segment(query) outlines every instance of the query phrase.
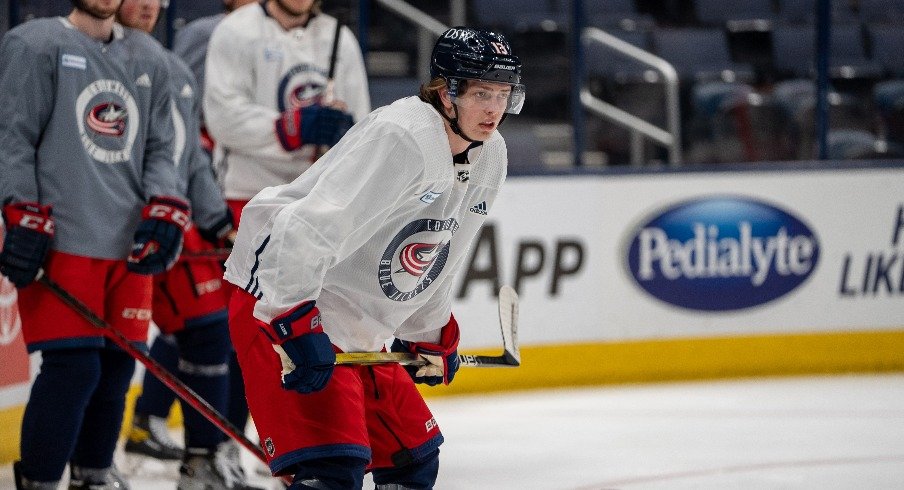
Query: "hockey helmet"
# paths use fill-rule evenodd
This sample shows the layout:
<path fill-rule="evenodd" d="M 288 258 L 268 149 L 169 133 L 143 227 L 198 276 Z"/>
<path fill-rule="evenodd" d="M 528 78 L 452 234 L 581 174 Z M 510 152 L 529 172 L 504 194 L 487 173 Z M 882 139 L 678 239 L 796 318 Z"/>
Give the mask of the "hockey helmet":
<path fill-rule="evenodd" d="M 441 77 L 446 80 L 450 96 L 454 101 L 458 93 L 459 81 L 465 79 L 508 84 L 513 87 L 505 112 L 517 115 L 523 106 L 525 95 L 524 87 L 521 83 L 521 60 L 513 54 L 510 45 L 503 35 L 489 30 L 464 27 L 453 27 L 444 32 L 435 44 L 431 57 L 431 78 Z"/>

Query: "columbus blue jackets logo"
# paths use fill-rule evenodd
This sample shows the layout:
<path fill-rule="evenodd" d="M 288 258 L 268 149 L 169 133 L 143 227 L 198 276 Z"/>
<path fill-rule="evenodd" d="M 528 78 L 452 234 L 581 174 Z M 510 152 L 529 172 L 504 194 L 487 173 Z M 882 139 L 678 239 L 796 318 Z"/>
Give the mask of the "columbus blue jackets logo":
<path fill-rule="evenodd" d="M 107 136 L 121 137 L 125 133 L 127 113 L 124 108 L 112 102 L 98 104 L 89 112 L 87 120 L 87 126 L 96 133 Z"/>
<path fill-rule="evenodd" d="M 118 80 L 97 80 L 83 89 L 76 100 L 75 111 L 80 139 L 87 153 L 98 162 L 110 164 L 126 162 L 131 159 L 132 147 L 135 141 L 140 123 L 140 114 L 134 98 L 127 88 Z"/>
<path fill-rule="evenodd" d="M 416 296 L 426 289 L 437 279 L 444 268 L 450 251 L 452 237 L 459 227 L 459 223 L 453 217 L 446 220 L 422 219 L 411 222 L 398 233 L 384 251 L 378 269 L 378 279 L 382 290 L 387 297 L 396 301 L 407 301 Z"/>
<path fill-rule="evenodd" d="M 327 78 L 325 72 L 315 65 L 305 63 L 295 66 L 288 70 L 279 82 L 277 98 L 278 110 L 283 111 L 298 108 L 302 108 L 321 103 Z"/>

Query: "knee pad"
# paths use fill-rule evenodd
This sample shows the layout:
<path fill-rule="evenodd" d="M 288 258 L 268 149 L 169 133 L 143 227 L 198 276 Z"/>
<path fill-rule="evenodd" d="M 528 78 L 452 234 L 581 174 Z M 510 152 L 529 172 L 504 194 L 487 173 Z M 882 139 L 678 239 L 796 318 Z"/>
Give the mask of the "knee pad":
<path fill-rule="evenodd" d="M 381 468 L 373 470 L 373 479 L 378 490 L 416 490 L 433 489 L 438 473 L 439 461 L 438 462 L 439 448 L 429 453 L 425 457 L 406 465 L 392 468 Z"/>
<path fill-rule="evenodd" d="M 359 458 L 349 457 L 331 457 L 311 460 L 299 463 L 294 467 L 295 473 L 292 484 L 288 490 L 340 490 L 356 488 L 362 488 L 364 473 L 367 461 Z"/>

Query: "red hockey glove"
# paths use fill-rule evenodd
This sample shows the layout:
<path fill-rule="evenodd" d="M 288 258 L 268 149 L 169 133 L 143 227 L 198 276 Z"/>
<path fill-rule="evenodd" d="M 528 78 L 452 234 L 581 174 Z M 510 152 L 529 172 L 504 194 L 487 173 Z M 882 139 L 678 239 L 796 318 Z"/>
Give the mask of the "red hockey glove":
<path fill-rule="evenodd" d="M 416 383 L 422 383 L 432 386 L 442 383 L 447 385 L 451 383 L 460 365 L 457 350 L 460 337 L 459 327 L 454 317 L 450 315 L 450 321 L 441 329 L 441 337 L 438 344 L 423 342 L 412 342 L 396 339 L 390 349 L 395 352 L 410 352 L 418 355 L 428 362 L 422 366 L 404 366 Z"/>
<path fill-rule="evenodd" d="M 180 254 L 183 242 L 183 233 L 191 228 L 189 204 L 175 197 L 152 197 L 142 212 L 142 219 L 135 233 L 131 252 L 127 260 L 127 269 L 138 274 L 150 275 L 162 273 L 171 268 Z"/>
<path fill-rule="evenodd" d="M 336 360 L 335 352 L 328 336 L 322 329 L 319 310 L 313 301 L 308 301 L 273 320 L 269 325 L 262 322 L 258 322 L 262 330 L 272 341 L 274 350 L 278 353 L 282 366 L 282 385 L 284 389 L 297 391 L 303 394 L 319 391 L 325 387 L 331 376 Z"/>
<path fill-rule="evenodd" d="M 2 251 L 0 251 L 0 271 L 18 288 L 22 288 L 33 282 L 45 260 L 54 234 L 54 223 L 51 217 L 52 207 L 48 205 L 43 206 L 37 203 L 29 202 L 22 202 L 7 205 L 3 207 L 2 215 L 6 228 Z"/>
<path fill-rule="evenodd" d="M 276 134 L 281 145 L 287 151 L 294 151 L 307 144 L 334 146 L 353 125 L 352 115 L 339 110 L 318 105 L 312 106 L 285 111 L 275 122 Z"/>

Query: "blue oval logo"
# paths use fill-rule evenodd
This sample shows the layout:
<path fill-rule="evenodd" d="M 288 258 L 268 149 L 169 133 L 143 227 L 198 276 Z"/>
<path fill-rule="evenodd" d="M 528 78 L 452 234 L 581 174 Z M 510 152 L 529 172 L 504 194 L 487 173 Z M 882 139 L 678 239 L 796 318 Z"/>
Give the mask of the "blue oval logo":
<path fill-rule="evenodd" d="M 638 228 L 631 240 L 627 256 L 628 268 L 639 286 L 653 296 L 668 303 L 693 310 L 716 311 L 736 310 L 761 305 L 787 294 L 803 283 L 816 268 L 820 251 L 817 237 L 800 219 L 776 207 L 750 198 L 727 196 L 721 196 L 686 201 L 667 208 Z"/>

